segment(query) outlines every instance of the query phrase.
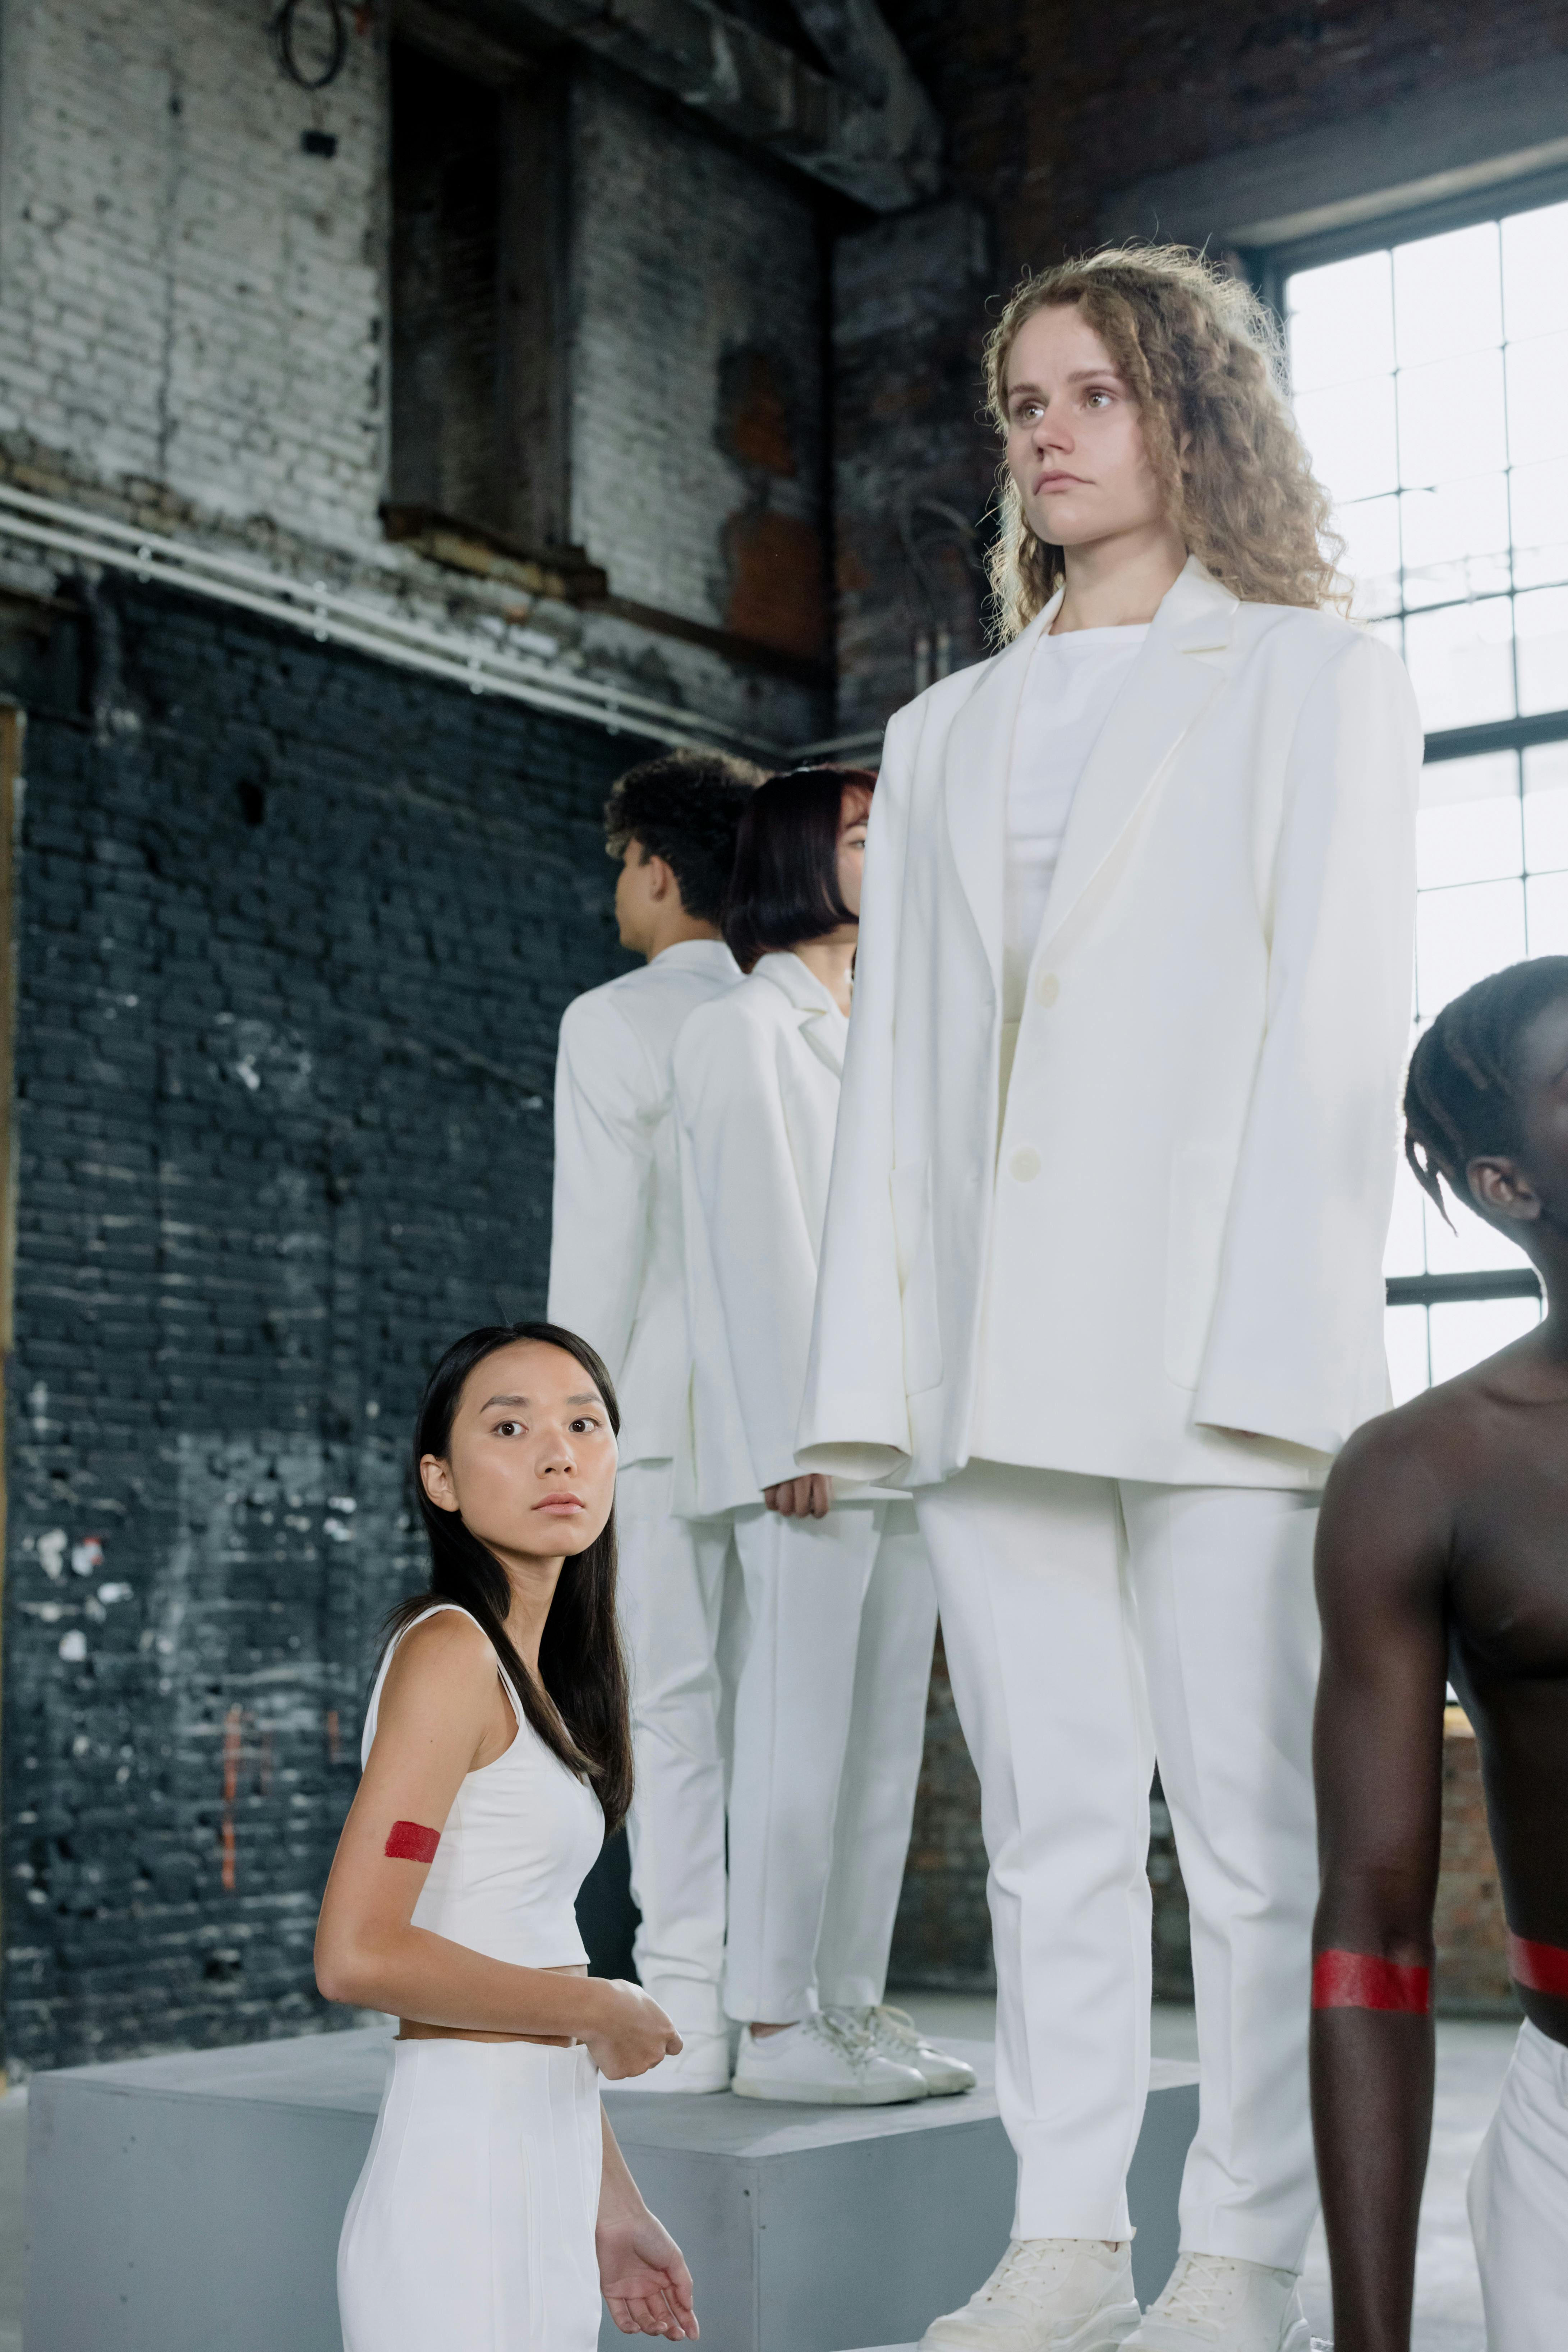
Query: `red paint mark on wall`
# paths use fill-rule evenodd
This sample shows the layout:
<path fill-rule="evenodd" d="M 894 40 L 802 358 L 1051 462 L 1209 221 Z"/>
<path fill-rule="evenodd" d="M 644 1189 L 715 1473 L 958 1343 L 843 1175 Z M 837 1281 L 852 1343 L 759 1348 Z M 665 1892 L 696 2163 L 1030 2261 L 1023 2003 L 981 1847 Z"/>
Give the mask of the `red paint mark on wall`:
<path fill-rule="evenodd" d="M 328 1759 L 330 1764 L 334 1766 L 339 1762 L 341 1743 L 339 1711 L 333 1708 L 326 1711 L 324 1719 Z"/>
<path fill-rule="evenodd" d="M 237 1884 L 237 1867 L 234 1810 L 237 1791 L 243 1738 L 243 1712 L 237 1706 L 230 1708 L 226 1716 L 223 1749 L 224 1812 L 221 1835 L 222 1883 L 226 1892 L 235 1892 Z"/>

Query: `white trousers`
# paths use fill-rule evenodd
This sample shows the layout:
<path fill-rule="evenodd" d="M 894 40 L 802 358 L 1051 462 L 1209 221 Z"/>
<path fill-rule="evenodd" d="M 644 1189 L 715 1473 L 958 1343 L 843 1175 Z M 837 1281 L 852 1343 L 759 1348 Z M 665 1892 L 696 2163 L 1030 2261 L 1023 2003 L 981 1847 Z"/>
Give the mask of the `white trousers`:
<path fill-rule="evenodd" d="M 760 1508 L 737 1515 L 734 1538 L 744 1578 L 748 1623 L 735 1699 L 730 1822 L 731 1895 L 725 2008 L 737 2020 L 787 2023 L 820 2006 L 870 2006 L 881 2000 L 921 1758 L 937 1609 L 928 1565 L 910 1505 L 899 1501 L 839 1504 L 823 1520 L 787 1518 Z"/>
<path fill-rule="evenodd" d="M 955 1702 L 980 1778 L 998 1989 L 997 2074 L 1000 2111 L 1020 2162 L 1015 2235 L 1126 2238 L 1130 2226 L 1124 2183 L 1142 2118 L 1149 2071 L 1150 1984 L 1149 1791 L 1156 1751 L 1190 1904 L 1201 2077 L 1199 2126 L 1187 2159 L 1181 2203 L 1182 2247 L 1299 2271 L 1316 2206 L 1306 2071 L 1310 1930 L 1317 1885 L 1310 1738 L 1320 1643 L 1310 1571 L 1317 1498 L 1310 1494 L 1142 1485 L 974 1462 L 963 1474 L 914 1497 L 932 1564 Z"/>
<path fill-rule="evenodd" d="M 595 2246 L 602 2154 L 598 2077 L 586 2049 L 434 2040 L 394 2042 L 392 2068 L 367 2158 L 346 2213 L 338 2255 L 338 2291 L 345 2352 L 596 2352 L 602 2307 Z"/>
<path fill-rule="evenodd" d="M 1562 2352 L 1568 2340 L 1568 2051 L 1526 2021 L 1518 2037 L 1497 2108 L 1470 2176 L 1468 2201 L 1481 2280 L 1489 2352 Z"/>
<path fill-rule="evenodd" d="M 728 1520 L 686 1521 L 671 1516 L 672 1466 L 668 1460 L 630 1464 L 618 1473 L 616 1494 L 620 1608 L 629 1659 L 636 1789 L 627 1825 L 633 1895 L 642 1915 L 634 1948 L 639 1979 L 684 2033 L 722 2031 L 721 1990 L 726 1920 L 725 1810 L 726 1765 L 720 1639 L 731 1531 Z"/>

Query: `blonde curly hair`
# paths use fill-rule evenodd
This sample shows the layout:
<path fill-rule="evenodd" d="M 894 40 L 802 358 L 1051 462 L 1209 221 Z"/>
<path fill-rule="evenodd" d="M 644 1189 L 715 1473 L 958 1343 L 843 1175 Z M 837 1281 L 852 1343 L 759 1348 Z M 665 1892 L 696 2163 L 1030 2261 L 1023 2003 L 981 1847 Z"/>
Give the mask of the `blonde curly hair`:
<path fill-rule="evenodd" d="M 1101 340 L 1139 406 L 1148 458 L 1168 494 L 1172 519 L 1189 552 L 1240 600 L 1306 607 L 1348 604 L 1349 592 L 1336 570 L 1343 544 L 1329 528 L 1330 499 L 1314 477 L 1283 390 L 1282 342 L 1272 317 L 1250 289 L 1210 262 L 1181 247 L 1112 247 L 1029 276 L 1017 286 L 984 347 L 988 409 L 1000 432 L 1006 432 L 1006 370 L 1013 344 L 1025 321 L 1044 307 L 1075 304 Z M 996 634 L 1006 643 L 1037 614 L 1064 579 L 1064 551 L 1037 538 L 1026 522 L 1019 492 L 1004 465 L 997 481 L 1001 528 L 989 562 Z"/>

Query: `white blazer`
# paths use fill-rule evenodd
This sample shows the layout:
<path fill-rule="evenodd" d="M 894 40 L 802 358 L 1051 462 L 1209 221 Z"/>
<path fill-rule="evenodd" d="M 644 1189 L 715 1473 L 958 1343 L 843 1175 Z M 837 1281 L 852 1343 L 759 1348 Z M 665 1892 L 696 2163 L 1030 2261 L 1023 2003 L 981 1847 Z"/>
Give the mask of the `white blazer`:
<path fill-rule="evenodd" d="M 1387 1404 L 1381 1265 L 1395 1166 L 1395 1108 L 1411 1016 L 1415 813 L 1422 734 L 1404 666 L 1382 643 L 1329 614 L 1238 602 L 1192 561 L 1164 599 L 1080 779 L 1033 964 L 999 1134 L 1005 808 L 1013 730 L 1028 662 L 1052 606 L 997 658 L 942 681 L 893 718 L 870 819 L 852 1024 L 799 1448 L 804 1465 L 917 1485 L 945 1479 L 974 1454 L 1037 1466 L 1159 1482 L 1313 1486 L 1352 1428 Z"/>
<path fill-rule="evenodd" d="M 679 1163 L 674 1127 L 671 1057 L 679 1031 L 693 1009 L 736 987 L 742 975 L 721 941 L 679 942 L 639 968 L 586 992 L 569 1004 L 561 1024 L 555 1087 L 555 1149 L 549 1317 L 588 1340 L 602 1356 L 616 1385 L 623 1417 L 619 1453 L 622 1464 L 674 1456 L 682 1440 L 688 1366 Z"/>
<path fill-rule="evenodd" d="M 741 986 L 689 1016 L 676 1045 L 674 1073 L 687 1240 L 687 1302 L 692 1347 L 691 1448 L 684 1478 L 678 1469 L 677 1507 L 703 1516 L 759 1503 L 764 1487 L 795 1475 L 795 1442 L 807 1362 L 819 1248 L 839 1098 L 847 1023 L 828 991 L 793 952 L 765 954 Z"/>

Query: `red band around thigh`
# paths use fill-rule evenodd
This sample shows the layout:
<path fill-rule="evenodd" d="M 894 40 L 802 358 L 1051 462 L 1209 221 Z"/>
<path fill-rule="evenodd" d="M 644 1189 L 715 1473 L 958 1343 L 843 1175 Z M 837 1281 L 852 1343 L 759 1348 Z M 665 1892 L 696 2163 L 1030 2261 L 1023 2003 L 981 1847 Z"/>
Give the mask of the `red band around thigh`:
<path fill-rule="evenodd" d="M 384 1848 L 387 1857 L 408 1859 L 426 1864 L 434 1861 L 440 1840 L 440 1832 L 410 1821 L 401 1820 L 394 1822 Z"/>
<path fill-rule="evenodd" d="M 1510 1972 L 1514 1981 L 1525 1989 L 1568 1999 L 1568 1948 L 1520 1937 L 1510 1933 L 1509 1937 Z"/>
<path fill-rule="evenodd" d="M 1316 1956 L 1312 1979 L 1312 2008 L 1316 2009 L 1349 2008 L 1425 2015 L 1430 2009 L 1430 1970 L 1426 1967 L 1401 1966 L 1373 1956 L 1331 1949 Z"/>

